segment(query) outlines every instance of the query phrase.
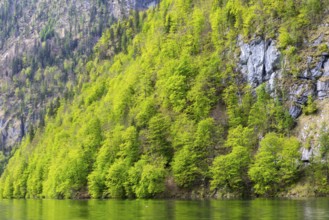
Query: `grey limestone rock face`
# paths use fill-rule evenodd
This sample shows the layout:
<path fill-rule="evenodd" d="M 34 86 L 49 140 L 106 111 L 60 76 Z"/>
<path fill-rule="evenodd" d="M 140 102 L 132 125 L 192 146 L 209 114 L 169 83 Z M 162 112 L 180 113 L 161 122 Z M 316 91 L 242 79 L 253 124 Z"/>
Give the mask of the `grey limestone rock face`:
<path fill-rule="evenodd" d="M 159 0 L 112 0 L 111 3 L 111 12 L 113 13 L 114 17 L 119 18 L 125 15 L 128 15 L 130 11 L 134 9 L 141 10 L 147 9 L 153 7 L 159 3 Z"/>
<path fill-rule="evenodd" d="M 325 63 L 324 61 L 323 68 L 323 75 L 321 76 L 328 77 L 329 77 L 329 61 L 328 59 Z"/>
<path fill-rule="evenodd" d="M 304 105 L 307 102 L 308 96 L 314 96 L 315 94 L 316 89 L 314 84 L 310 82 L 306 81 L 299 84 L 294 84 L 290 89 L 290 94 L 289 92 L 290 98 L 290 100 L 300 105 Z"/>
<path fill-rule="evenodd" d="M 16 117 L 4 119 L 6 117 L 2 116 L 0 117 L 5 117 L 0 120 L 0 150 L 6 153 L 9 153 L 12 147 L 20 141 L 25 134 L 27 129 L 27 124 L 29 124 L 23 121 L 25 120 Z"/>
<path fill-rule="evenodd" d="M 243 66 L 247 65 L 250 55 L 251 55 L 250 46 L 251 45 L 242 43 L 241 45 L 240 43 L 240 51 L 241 49 L 240 58 L 240 64 Z"/>
<path fill-rule="evenodd" d="M 316 97 L 319 99 L 329 98 L 329 53 L 324 53 L 310 57 L 303 57 L 307 63 L 307 67 L 300 72 L 297 77 L 291 75 L 292 78 L 285 81 L 279 81 L 285 77 L 290 77 L 283 74 L 283 70 L 280 69 L 280 64 L 281 56 L 280 51 L 277 49 L 275 40 L 268 40 L 266 41 L 260 38 L 258 38 L 248 43 L 243 43 L 240 39 L 239 44 L 241 52 L 240 54 L 238 66 L 246 81 L 254 88 L 263 83 L 266 83 L 266 88 L 272 97 L 276 97 L 282 90 L 285 94 L 284 99 L 290 105 L 289 112 L 292 118 L 297 119 L 302 113 L 304 104 L 306 105 L 309 96 Z M 301 148 L 301 160 L 306 163 L 308 163 L 314 155 L 318 155 L 318 147 L 313 145 Z M 321 34 L 316 40 L 310 43 L 306 42 L 310 47 L 317 46 L 324 42 L 324 34 Z M 303 142 L 311 134 L 307 134 L 303 138 Z"/>
<path fill-rule="evenodd" d="M 247 74 L 248 81 L 254 86 L 257 86 L 263 82 L 264 68 L 264 60 L 265 46 L 264 41 L 260 40 L 255 40 L 257 41 L 252 42 L 250 46 L 250 55 L 248 59 L 247 66 L 248 73 Z"/>
<path fill-rule="evenodd" d="M 239 66 L 240 70 L 251 86 L 255 88 L 262 83 L 266 82 L 267 90 L 275 97 L 276 83 L 280 76 L 280 61 L 281 55 L 276 46 L 276 42 L 272 40 L 265 41 L 260 38 L 257 39 L 252 41 L 248 44 L 240 42 L 240 50 L 241 50 Z M 289 111 L 291 116 L 295 119 L 301 115 L 302 111 L 301 105 L 304 105 L 307 101 L 309 95 L 314 96 L 316 89 L 316 85 L 307 81 L 301 81 L 300 83 L 292 85 L 289 91 L 289 100 L 292 104 Z M 315 77 L 320 77 L 322 74 L 322 69 L 323 61 L 321 61 L 313 70 L 304 72 L 306 78 L 310 77 L 307 75 L 311 74 Z"/>
<path fill-rule="evenodd" d="M 254 88 L 265 82 L 267 90 L 273 98 L 275 97 L 278 86 L 277 83 L 282 77 L 282 71 L 280 68 L 280 62 L 281 56 L 280 52 L 276 46 L 276 42 L 270 39 L 265 41 L 261 38 L 257 38 L 249 43 L 244 43 L 241 38 L 239 41 L 240 53 L 238 66 L 240 71 L 248 83 Z M 307 57 L 307 69 L 301 72 L 300 74 L 288 90 L 289 95 L 288 100 L 291 104 L 290 113 L 293 118 L 297 118 L 302 112 L 301 106 L 306 104 L 308 96 L 316 96 L 319 98 L 324 98 L 329 97 L 329 53 L 322 53 L 319 58 L 315 57 Z M 324 40 L 322 35 L 313 43 L 319 44 Z M 313 59 L 317 59 L 315 66 L 310 67 L 315 60 Z"/>
<path fill-rule="evenodd" d="M 278 79 L 280 78 L 280 74 L 276 72 L 272 73 L 274 74 L 271 74 L 270 78 L 267 83 L 266 86 L 267 91 L 269 91 L 271 96 L 274 97 L 275 97 L 276 84 Z"/>
<path fill-rule="evenodd" d="M 271 79 L 271 75 L 279 68 L 280 60 L 280 53 L 275 45 L 275 41 L 271 40 L 265 41 L 260 38 L 257 38 L 248 44 L 240 42 L 240 47 L 241 51 L 239 64 L 240 70 L 244 76 L 251 85 L 252 87 L 256 87 L 262 83 Z"/>
<path fill-rule="evenodd" d="M 312 148 L 308 149 L 304 148 L 302 150 L 302 156 L 301 160 L 304 162 L 308 162 L 310 161 L 313 154 L 313 152 Z"/>
<path fill-rule="evenodd" d="M 312 45 L 315 46 L 317 46 L 321 44 L 323 40 L 324 36 L 323 32 L 313 43 Z"/>
<path fill-rule="evenodd" d="M 315 68 L 311 69 L 311 75 L 312 79 L 317 79 L 323 75 L 323 73 L 322 69 L 327 59 L 325 56 L 321 56 L 321 58 L 319 62 L 318 63 Z"/>
<path fill-rule="evenodd" d="M 310 73 L 311 75 L 311 79 L 317 79 L 321 77 L 323 73 L 322 72 L 321 67 L 318 66 L 316 67 L 312 69 L 311 69 Z"/>
<path fill-rule="evenodd" d="M 322 75 L 323 77 L 323 72 L 324 64 L 325 64 L 327 60 L 327 56 L 321 56 L 320 60 L 318 62 L 315 67 L 309 69 L 309 68 L 303 71 L 298 77 L 302 79 L 315 80 L 319 79 Z M 308 66 L 310 65 L 313 59 L 310 57 L 308 57 L 307 59 Z"/>
<path fill-rule="evenodd" d="M 271 40 L 268 45 L 265 55 L 265 68 L 266 76 L 271 76 L 271 74 L 275 72 L 279 67 L 280 61 L 280 53 L 276 47 L 275 42 Z M 266 79 L 267 80 L 270 78 Z"/>
<path fill-rule="evenodd" d="M 294 105 L 292 105 L 289 110 L 289 115 L 290 113 L 291 117 L 296 119 L 297 118 L 302 114 L 302 110 L 300 106 Z"/>
<path fill-rule="evenodd" d="M 317 94 L 319 98 L 323 98 L 328 97 L 329 93 L 329 80 L 318 80 L 317 83 Z"/>
<path fill-rule="evenodd" d="M 318 98 L 322 99 L 328 97 L 329 95 L 329 60 L 325 60 L 323 63 L 323 70 L 322 77 L 317 80 L 316 82 L 316 86 L 317 94 Z"/>
<path fill-rule="evenodd" d="M 299 84 L 295 84 L 290 88 L 289 97 L 289 101 L 293 103 L 289 110 L 290 115 L 294 118 L 298 118 L 302 113 L 302 108 L 301 106 L 305 105 L 308 99 L 308 96 L 314 96 L 316 91 L 315 85 L 311 82 L 304 80 L 305 81 Z"/>

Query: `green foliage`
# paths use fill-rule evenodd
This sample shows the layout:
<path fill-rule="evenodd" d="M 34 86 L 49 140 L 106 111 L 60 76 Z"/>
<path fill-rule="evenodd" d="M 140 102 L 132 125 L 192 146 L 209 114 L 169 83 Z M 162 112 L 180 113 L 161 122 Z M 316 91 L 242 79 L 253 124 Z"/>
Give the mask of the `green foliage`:
<path fill-rule="evenodd" d="M 86 97 L 85 103 L 87 103 L 89 105 L 94 102 L 101 98 L 101 97 L 106 91 L 106 87 L 104 83 L 99 83 L 101 84 L 98 84 L 94 86 L 93 87 L 89 93 L 89 96 Z"/>
<path fill-rule="evenodd" d="M 308 16 L 312 21 L 316 21 L 316 20 L 321 18 L 321 16 L 323 13 L 323 4 L 326 4 L 323 1 L 319 0 L 310 0 L 306 1 L 305 9 Z"/>
<path fill-rule="evenodd" d="M 137 198 L 147 198 L 152 197 L 164 191 L 164 183 L 166 174 L 165 165 L 165 160 L 162 158 L 154 158 L 154 162 L 149 161 L 147 158 L 143 158 L 137 162 L 134 166 L 129 169 L 128 181 L 127 186 L 132 192 L 134 192 Z"/>
<path fill-rule="evenodd" d="M 240 126 L 233 128 L 228 131 L 228 135 L 227 139 L 224 146 L 229 147 L 242 146 L 250 149 L 255 146 L 255 141 L 254 132 L 252 128 L 244 127 Z"/>
<path fill-rule="evenodd" d="M 175 154 L 172 165 L 173 172 L 176 183 L 181 187 L 190 188 L 201 183 L 208 175 L 208 168 L 211 161 L 209 160 L 213 155 L 215 147 L 219 144 L 221 140 L 220 136 L 222 133 L 221 127 L 215 125 L 213 118 L 209 118 L 203 120 L 198 123 L 197 127 L 192 139 L 186 141 L 181 149 Z"/>
<path fill-rule="evenodd" d="M 194 150 L 202 155 L 208 152 L 215 147 L 219 140 L 220 132 L 221 132 L 220 127 L 215 126 L 215 122 L 213 118 L 208 118 L 203 120 L 202 120 L 198 123 L 196 132 L 194 136 L 195 140 L 194 141 L 193 148 Z"/>
<path fill-rule="evenodd" d="M 303 111 L 306 115 L 310 115 L 315 113 L 317 112 L 317 108 L 316 104 L 313 99 L 312 95 L 310 95 L 309 97 L 308 95 L 308 99 L 306 104 L 307 105 L 303 107 Z"/>
<path fill-rule="evenodd" d="M 54 20 L 50 20 L 41 31 L 40 33 L 40 37 L 42 42 L 47 40 L 53 37 L 54 37 L 55 33 L 54 28 Z"/>
<path fill-rule="evenodd" d="M 229 124 L 231 128 L 236 127 L 240 125 L 245 126 L 249 125 L 248 124 L 248 119 L 251 107 L 252 107 L 253 103 L 253 98 L 251 94 L 251 90 L 250 87 L 246 86 L 245 88 L 240 88 L 235 84 L 229 86 L 224 90 L 223 99 L 227 107 L 227 112 L 229 119 Z"/>
<path fill-rule="evenodd" d="M 161 155 L 165 157 L 170 161 L 172 156 L 172 149 L 168 140 L 170 121 L 171 120 L 167 117 L 163 116 L 162 114 L 158 114 L 150 119 L 148 129 L 147 137 L 149 145 L 149 148 L 145 150 L 150 154 L 154 155 L 161 156 Z"/>
<path fill-rule="evenodd" d="M 185 146 L 185 147 L 175 154 L 175 156 L 172 165 L 175 181 L 179 186 L 188 188 L 192 186 L 197 183 L 201 179 L 204 174 L 204 173 L 198 166 L 198 162 L 200 161 L 200 157 L 187 146 Z"/>
<path fill-rule="evenodd" d="M 318 44 L 318 49 L 319 53 L 324 53 L 328 52 L 328 45 L 324 43 L 323 43 L 319 45 Z"/>
<path fill-rule="evenodd" d="M 7 158 L 2 151 L 1 153 L 0 151 L 0 173 L 4 173 L 2 172 L 4 171 L 7 160 Z"/>
<path fill-rule="evenodd" d="M 281 103 L 277 100 L 272 99 L 268 94 L 265 89 L 265 85 L 264 84 L 256 89 L 257 95 L 257 100 L 251 108 L 248 120 L 248 125 L 254 128 L 257 134 L 263 135 L 268 132 L 273 131 L 282 133 L 286 133 L 292 128 L 293 124 L 293 120 L 287 111 L 283 107 Z"/>
<path fill-rule="evenodd" d="M 63 80 L 71 77 L 77 80 L 58 87 L 67 88 L 66 99 L 59 99 L 49 102 L 43 128 L 35 128 L 29 138 L 25 138 L 9 162 L 0 179 L 0 196 L 7 198 L 76 198 L 82 195 L 98 198 L 116 197 L 147 198 L 161 196 L 166 190 L 166 180 L 173 178 L 178 187 L 190 190 L 211 185 L 212 189 L 243 194 L 252 183 L 257 195 L 272 195 L 288 186 L 298 178 L 299 142 L 294 138 L 284 138 L 292 128 L 293 120 L 279 99 L 273 99 L 266 91 L 265 85 L 260 85 L 255 94 L 253 89 L 246 85 L 236 70 L 235 56 L 238 36 L 243 33 L 245 39 L 254 34 L 267 38 L 278 33 L 280 47 L 285 48 L 286 55 L 295 55 L 307 24 L 319 9 L 314 2 L 312 10 L 306 10 L 311 1 L 257 1 L 235 0 L 219 1 L 163 0 L 157 8 L 144 12 L 134 13 L 129 17 L 115 24 L 105 32 L 94 48 L 94 55 L 87 64 L 83 64 L 84 60 L 67 56 L 61 59 L 61 68 L 51 64 L 59 62 L 51 59 L 51 25 L 47 26 L 42 35 L 45 40 L 41 46 L 39 69 L 30 69 L 24 65 L 28 57 L 15 60 L 15 74 L 22 70 L 29 84 L 34 76 L 44 91 L 44 97 L 48 96 L 48 81 L 54 80 L 60 84 Z M 25 90 L 17 86 L 16 95 L 23 98 Z M 61 53 L 71 53 L 69 47 Z M 260 139 L 260 147 L 254 156 Z"/>
<path fill-rule="evenodd" d="M 146 127 L 146 126 L 148 122 L 156 113 L 156 108 L 155 101 L 153 97 L 148 97 L 140 104 L 140 108 L 137 110 L 139 111 L 136 116 L 136 124 L 140 127 Z"/>
<path fill-rule="evenodd" d="M 293 41 L 286 27 L 281 27 L 279 30 L 279 34 L 280 34 L 278 39 L 279 43 L 279 47 L 282 48 L 286 48 L 287 46 L 292 44 L 293 42 Z"/>
<path fill-rule="evenodd" d="M 273 133 L 268 133 L 260 143 L 260 147 L 256 156 L 255 161 L 250 168 L 248 173 L 250 178 L 254 183 L 254 189 L 256 193 L 260 195 L 264 195 L 273 196 L 277 192 L 283 189 L 288 185 L 295 181 L 298 176 L 299 158 L 300 160 L 299 143 L 296 138 L 280 138 L 277 134 Z"/>
<path fill-rule="evenodd" d="M 321 157 L 326 157 L 329 152 L 329 132 L 327 131 L 327 127 L 326 123 L 323 123 L 320 131 L 319 138 L 320 149 Z"/>
<path fill-rule="evenodd" d="M 218 188 L 226 192 L 243 193 L 246 188 L 247 171 L 250 159 L 250 154 L 248 150 L 244 147 L 239 146 L 235 146 L 232 152 L 226 155 L 223 155 L 216 157 L 211 168 L 211 175 L 213 180 L 211 182 L 211 188 L 214 189 Z"/>
<path fill-rule="evenodd" d="M 125 161 L 121 159 L 122 160 L 117 160 L 110 168 L 108 171 L 108 174 L 106 178 L 106 183 L 110 197 L 115 198 L 120 198 L 125 197 L 126 194 L 124 184 L 126 183 L 128 175 L 128 167 Z"/>
<path fill-rule="evenodd" d="M 171 136 L 173 137 L 172 142 L 173 149 L 177 151 L 181 149 L 185 146 L 191 146 L 193 143 L 194 139 L 194 135 L 196 128 L 195 121 L 189 119 L 187 115 L 183 114 L 178 116 L 171 127 Z"/>
<path fill-rule="evenodd" d="M 93 198 L 102 198 L 108 196 L 108 191 L 109 186 L 105 186 L 108 184 L 108 172 L 111 168 L 112 164 L 116 163 L 117 170 L 124 165 L 129 166 L 136 160 L 138 159 L 138 144 L 136 130 L 134 127 L 129 127 L 124 132 L 123 126 L 118 126 L 111 131 L 107 136 L 103 142 L 97 154 L 96 159 L 93 165 L 93 170 L 88 176 L 88 186 L 89 192 Z M 116 195 L 115 196 L 123 197 L 126 195 Z M 116 161 L 118 157 L 119 157 L 119 161 Z"/>
<path fill-rule="evenodd" d="M 312 162 L 310 167 L 311 175 L 313 178 L 313 185 L 315 192 L 319 195 L 323 195 L 328 193 L 329 191 L 328 183 L 329 181 L 329 135 L 327 123 L 323 122 L 320 129 L 319 134 L 318 142 L 319 146 L 319 155 L 317 155 L 313 157 L 311 162 Z"/>

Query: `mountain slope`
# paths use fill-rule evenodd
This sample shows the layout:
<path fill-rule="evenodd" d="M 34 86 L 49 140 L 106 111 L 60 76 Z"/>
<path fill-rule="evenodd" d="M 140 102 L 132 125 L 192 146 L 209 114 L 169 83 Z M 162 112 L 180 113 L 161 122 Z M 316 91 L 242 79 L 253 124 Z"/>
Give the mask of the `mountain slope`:
<path fill-rule="evenodd" d="M 0 4 L 0 64 L 1 68 L 0 77 L 0 104 L 0 127 L 1 131 L 0 144 L 0 150 L 8 154 L 27 132 L 33 132 L 34 128 L 43 123 L 46 113 L 46 106 L 56 105 L 56 97 L 64 97 L 68 98 L 73 96 L 73 86 L 84 77 L 80 66 L 91 55 L 93 47 L 101 35 L 104 29 L 108 28 L 115 20 L 127 16 L 132 9 L 145 9 L 151 1 L 50 1 L 40 0 L 34 1 L 2 0 Z"/>
<path fill-rule="evenodd" d="M 304 108 L 305 112 L 314 113 L 312 95 L 299 88 L 301 78 L 298 73 L 302 70 L 304 61 L 298 55 L 305 50 L 309 36 L 303 34 L 310 29 L 310 24 L 318 24 L 326 12 L 324 7 L 318 7 L 325 1 L 249 1 L 163 0 L 158 7 L 143 13 L 137 13 L 107 30 L 94 48 L 94 59 L 83 65 L 88 75 L 88 79 L 78 85 L 79 91 L 72 101 L 63 99 L 56 106 L 53 113 L 46 117 L 45 126 L 27 136 L 10 160 L 0 180 L 0 196 L 7 198 L 28 198 L 135 197 L 139 198 L 158 197 L 172 197 L 241 196 L 245 195 L 276 196 L 302 180 L 316 166 L 316 172 L 306 180 L 322 189 L 321 193 L 328 193 L 321 180 L 329 180 L 325 173 L 327 163 L 323 164 L 321 156 L 314 159 L 310 168 L 302 166 L 300 143 L 291 131 L 295 123 L 291 109 Z M 308 64 L 311 70 L 314 64 Z"/>

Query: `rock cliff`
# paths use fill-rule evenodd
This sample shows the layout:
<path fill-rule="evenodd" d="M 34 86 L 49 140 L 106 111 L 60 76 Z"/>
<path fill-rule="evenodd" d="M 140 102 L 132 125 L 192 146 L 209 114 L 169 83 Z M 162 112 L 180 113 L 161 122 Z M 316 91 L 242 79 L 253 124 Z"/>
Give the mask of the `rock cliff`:
<path fill-rule="evenodd" d="M 296 77 L 291 85 L 287 88 L 280 88 L 281 84 L 277 83 L 281 80 L 284 70 L 281 66 L 282 60 L 282 56 L 276 44 L 276 41 L 271 39 L 265 40 L 258 38 L 248 43 L 244 43 L 241 39 L 239 43 L 241 52 L 240 54 L 238 67 L 244 77 L 249 83 L 254 88 L 265 82 L 269 92 L 272 96 L 275 96 L 275 90 L 281 89 L 281 90 L 285 89 L 288 95 L 288 102 L 290 103 L 290 107 L 289 111 L 291 116 L 294 118 L 298 118 L 302 112 L 302 106 L 306 104 L 309 95 L 321 99 L 328 97 L 329 87 L 329 59 L 328 61 L 329 54 L 325 53 L 321 54 L 315 61 L 315 66 L 311 68 L 311 63 L 314 62 L 313 57 L 304 58 L 307 59 L 308 68 L 304 70 Z"/>
<path fill-rule="evenodd" d="M 302 115 L 302 108 L 306 105 L 309 95 L 321 102 L 329 97 L 329 53 L 323 53 L 313 56 L 303 57 L 304 61 L 307 65 L 302 71 L 295 76 L 288 75 L 291 79 L 287 80 L 287 75 L 283 80 L 284 69 L 282 65 L 283 56 L 279 50 L 276 41 L 271 39 L 266 39 L 258 38 L 246 43 L 240 38 L 238 44 L 240 48 L 240 53 L 238 65 L 238 69 L 243 75 L 246 81 L 254 88 L 263 83 L 266 83 L 268 91 L 273 97 L 277 97 L 276 90 L 284 90 L 287 95 L 283 101 L 288 105 L 290 114 L 295 120 Z M 303 144 L 301 149 L 302 155 L 302 161 L 309 162 L 314 155 L 319 155 L 319 145 L 318 140 L 319 132 L 328 112 L 325 110 L 321 110 L 318 116 L 310 116 L 305 120 L 304 118 L 298 121 L 297 135 Z M 322 33 L 314 42 L 308 43 L 307 47 L 313 48 L 319 45 L 325 41 L 324 36 Z M 283 81 L 289 81 L 289 86 L 285 85 Z M 309 118 L 314 117 L 314 121 Z"/>

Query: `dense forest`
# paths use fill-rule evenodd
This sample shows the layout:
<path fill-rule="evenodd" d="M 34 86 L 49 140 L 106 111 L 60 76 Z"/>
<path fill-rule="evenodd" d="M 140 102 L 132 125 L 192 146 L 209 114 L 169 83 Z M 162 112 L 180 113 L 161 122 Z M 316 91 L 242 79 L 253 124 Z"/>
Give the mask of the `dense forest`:
<path fill-rule="evenodd" d="M 258 1 L 240 0 L 162 0 L 159 5 L 145 12 L 133 13 L 104 32 L 88 62 L 79 67 L 80 78 L 70 91 L 70 97 L 59 99 L 48 108 L 44 122 L 27 134 L 19 147 L 15 150 L 0 179 L 0 197 L 7 198 L 139 198 L 179 197 L 278 196 L 283 194 L 300 182 L 311 187 L 317 195 L 329 194 L 329 133 L 325 124 L 319 133 L 319 152 L 306 166 L 301 159 L 301 142 L 292 132 L 297 120 L 289 116 L 286 91 L 281 88 L 274 97 L 269 94 L 264 83 L 255 88 L 249 85 L 236 67 L 240 52 L 237 41 L 242 38 L 246 42 L 258 36 L 264 39 L 275 39 L 282 54 L 283 84 L 296 77 L 302 60 L 300 52 L 307 33 L 316 28 L 326 14 L 328 0 L 262 0 Z M 310 95 L 303 109 L 305 114 L 315 114 L 318 108 Z M 46 29 L 43 37 L 51 36 Z M 329 49 L 320 45 L 324 53 Z"/>
<path fill-rule="evenodd" d="M 72 98 L 74 88 L 78 81 L 82 81 L 83 68 L 81 68 L 92 53 L 93 48 L 104 31 L 116 20 L 125 14 L 129 14 L 130 9 L 134 8 L 133 3 L 137 4 L 141 0 L 131 1 L 120 1 L 120 4 L 116 1 L 82 0 L 75 1 L 69 0 L 48 1 L 44 0 L 5 0 L 0 2 L 0 64 L 1 68 L 0 77 L 0 104 L 0 125 L 1 129 L 0 142 L 0 149 L 7 157 L 13 147 L 19 143 L 22 137 L 44 121 L 47 106 L 51 108 L 58 103 L 57 98 Z"/>

